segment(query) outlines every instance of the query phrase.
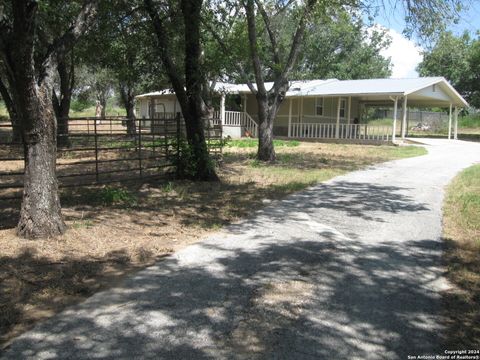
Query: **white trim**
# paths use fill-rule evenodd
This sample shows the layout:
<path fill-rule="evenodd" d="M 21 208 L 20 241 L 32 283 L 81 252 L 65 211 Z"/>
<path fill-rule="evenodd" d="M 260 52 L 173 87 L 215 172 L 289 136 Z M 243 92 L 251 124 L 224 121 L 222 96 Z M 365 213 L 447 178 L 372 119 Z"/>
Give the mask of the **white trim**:
<path fill-rule="evenodd" d="M 300 121 L 299 122 L 303 123 L 303 119 L 304 105 L 304 99 L 302 96 L 301 101 L 301 105 L 299 117 Z"/>
<path fill-rule="evenodd" d="M 292 115 L 292 105 L 293 101 L 290 97 L 289 102 L 289 107 L 288 124 L 288 137 L 291 137 L 291 133 Z"/>
<path fill-rule="evenodd" d="M 222 93 L 221 95 L 220 106 L 220 123 L 223 125 L 225 122 L 225 94 Z"/>
<path fill-rule="evenodd" d="M 455 96 L 457 96 L 460 101 L 466 106 L 468 106 L 468 104 L 463 98 L 456 90 L 446 79 L 442 77 L 443 78 L 437 79 L 428 84 L 410 91 L 406 91 L 404 95 L 408 95 L 416 92 L 433 85 L 439 84 L 441 83 L 446 85 L 450 91 L 452 91 Z"/>
<path fill-rule="evenodd" d="M 350 124 L 351 122 L 351 110 L 352 98 L 350 95 L 348 98 L 348 110 L 347 123 Z"/>
<path fill-rule="evenodd" d="M 339 136 L 340 120 L 340 115 L 342 98 L 340 97 L 338 97 L 337 106 L 336 124 L 335 132 L 335 136 L 338 140 Z"/>

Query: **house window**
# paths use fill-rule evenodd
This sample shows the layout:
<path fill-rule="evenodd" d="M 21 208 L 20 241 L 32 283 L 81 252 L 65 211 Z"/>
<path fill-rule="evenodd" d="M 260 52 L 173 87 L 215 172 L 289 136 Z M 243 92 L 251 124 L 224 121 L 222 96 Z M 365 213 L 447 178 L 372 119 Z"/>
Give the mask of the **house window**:
<path fill-rule="evenodd" d="M 340 102 L 340 118 L 345 118 L 345 117 L 346 111 L 345 113 L 346 105 L 346 100 L 344 99 L 343 98 Z"/>
<path fill-rule="evenodd" d="M 316 98 L 315 108 L 316 108 L 315 112 L 317 116 L 323 116 L 324 112 L 324 99 L 323 97 L 321 98 Z"/>

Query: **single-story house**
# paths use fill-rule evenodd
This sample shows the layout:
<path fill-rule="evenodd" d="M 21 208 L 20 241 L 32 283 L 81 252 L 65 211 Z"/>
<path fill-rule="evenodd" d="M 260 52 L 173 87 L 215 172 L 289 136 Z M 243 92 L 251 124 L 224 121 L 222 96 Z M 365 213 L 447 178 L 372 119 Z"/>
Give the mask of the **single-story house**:
<path fill-rule="evenodd" d="M 274 135 L 279 137 L 328 139 L 335 141 L 354 141 L 359 142 L 376 141 L 395 141 L 397 134 L 397 122 L 400 122 L 400 137 L 405 138 L 407 123 L 407 108 L 412 107 L 419 108 L 440 107 L 449 108 L 449 138 L 457 138 L 458 110 L 469 105 L 462 97 L 443 77 L 424 77 L 422 78 L 398 79 L 340 80 L 336 79 L 299 81 L 291 81 L 289 89 L 274 122 Z M 214 88 L 218 98 L 218 107 L 213 115 L 214 120 L 221 124 L 224 136 L 239 137 L 247 135 L 256 136 L 258 131 L 257 105 L 255 96 L 245 84 L 217 83 Z M 136 114 L 139 119 L 157 118 L 179 112 L 180 108 L 174 93 L 169 89 L 137 96 Z M 393 107 L 393 126 L 373 126 L 362 122 L 364 111 L 368 107 Z M 274 83 L 267 83 L 266 88 L 271 87 Z"/>

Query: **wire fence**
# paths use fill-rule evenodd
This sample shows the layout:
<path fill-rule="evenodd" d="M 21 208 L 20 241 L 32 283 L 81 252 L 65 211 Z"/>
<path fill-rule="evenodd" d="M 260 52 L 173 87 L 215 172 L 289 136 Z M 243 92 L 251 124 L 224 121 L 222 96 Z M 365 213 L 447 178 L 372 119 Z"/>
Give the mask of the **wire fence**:
<path fill-rule="evenodd" d="M 408 110 L 406 118 L 407 118 L 407 133 L 412 132 L 412 133 L 419 132 L 437 134 L 445 134 L 448 132 L 449 114 L 444 112 L 419 111 L 415 110 Z M 393 124 L 393 110 L 389 109 L 382 109 L 378 108 L 368 116 L 367 121 L 372 122 L 380 122 L 386 124 Z M 397 112 L 397 127 L 401 127 L 401 120 L 403 117 L 403 112 L 401 108 Z"/>
<path fill-rule="evenodd" d="M 183 119 L 178 115 L 172 114 L 161 118 L 132 120 L 124 117 L 90 118 L 89 117 L 64 119 L 58 122 L 58 141 L 56 170 L 60 187 L 80 186 L 165 176 L 175 174 L 186 133 Z M 0 122 L 0 199 L 20 198 L 23 186 L 24 164 L 23 147 L 14 134 L 12 126 L 9 122 Z M 222 153 L 222 137 L 221 128 L 216 120 L 210 120 L 205 123 L 205 135 L 209 151 L 214 158 L 218 159 Z"/>

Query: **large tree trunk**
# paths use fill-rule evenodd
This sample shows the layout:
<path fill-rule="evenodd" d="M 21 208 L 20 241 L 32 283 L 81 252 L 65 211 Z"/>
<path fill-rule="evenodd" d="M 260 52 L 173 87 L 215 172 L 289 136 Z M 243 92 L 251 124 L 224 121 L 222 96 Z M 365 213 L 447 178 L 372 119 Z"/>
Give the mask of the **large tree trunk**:
<path fill-rule="evenodd" d="M 3 27 L 0 33 L 0 55 L 8 74 L 8 84 L 18 117 L 24 149 L 25 164 L 23 198 L 17 232 L 19 236 L 30 238 L 50 237 L 62 234 L 66 229 L 61 212 L 56 173 L 56 147 L 57 125 L 52 102 L 52 76 L 54 72 L 54 57 L 60 46 L 70 47 L 85 30 L 96 9 L 96 3 L 86 1 L 73 24 L 64 34 L 60 34 L 47 46 L 48 50 L 44 53 L 35 48 L 38 43 L 36 35 L 37 25 L 37 13 L 40 3 L 36 0 L 12 0 L 10 7 L 14 25 Z"/>
<path fill-rule="evenodd" d="M 27 238 L 43 238 L 55 236 L 64 233 L 66 227 L 61 214 L 61 210 L 56 173 L 56 121 L 47 85 L 38 86 L 32 82 L 28 87 L 17 89 L 25 106 L 23 114 L 23 135 L 25 154 L 25 169 L 23 198 L 17 231 L 18 235 Z"/>
<path fill-rule="evenodd" d="M 134 95 L 130 87 L 124 85 L 120 85 L 120 97 L 126 111 L 127 117 L 127 134 L 132 136 L 136 135 L 135 111 L 134 110 L 135 105 L 134 102 Z"/>
<path fill-rule="evenodd" d="M 5 57 L 11 78 L 10 87 L 21 124 L 22 139 L 25 151 L 25 168 L 23 198 L 17 232 L 19 236 L 30 238 L 49 237 L 61 234 L 65 231 L 65 225 L 62 218 L 56 174 L 56 121 L 51 100 L 51 86 L 48 81 L 51 77 L 51 66 L 45 68 L 40 80 L 36 77 L 34 54 L 35 30 L 36 15 L 38 3 L 31 1 L 12 1 L 14 17 L 12 34 L 15 46 L 10 55 Z"/>
<path fill-rule="evenodd" d="M 275 161 L 275 154 L 273 142 L 273 123 L 279 108 L 284 98 L 289 87 L 288 77 L 292 70 L 297 60 L 308 17 L 312 12 L 317 0 L 307 0 L 304 10 L 292 39 L 291 47 L 285 64 L 282 64 L 280 57 L 280 48 L 278 45 L 275 32 L 271 26 L 271 22 L 268 14 L 261 3 L 254 0 L 245 0 L 244 4 L 247 20 L 247 25 L 250 53 L 257 89 L 255 89 L 249 82 L 249 88 L 256 96 L 258 105 L 259 127 L 259 143 L 257 155 L 258 159 L 264 161 Z M 259 13 L 262 18 L 270 41 L 272 68 L 274 79 L 274 83 L 272 88 L 267 90 L 265 85 L 262 62 L 260 56 L 260 47 L 257 40 L 257 14 Z M 254 10 L 257 5 L 258 13 Z"/>
<path fill-rule="evenodd" d="M 170 47 L 165 24 L 156 10 L 152 0 L 144 0 L 145 7 L 152 20 L 159 45 L 158 49 L 161 60 L 180 104 L 186 127 L 188 145 L 192 156 L 188 159 L 190 171 L 185 175 L 193 180 L 206 181 L 219 181 L 212 163 L 205 140 L 204 121 L 206 114 L 206 107 L 202 97 L 202 86 L 206 83 L 202 71 L 201 62 L 200 28 L 202 0 L 182 0 L 180 3 L 185 29 L 184 37 L 185 41 L 185 82 L 182 78 L 182 73 L 172 61 L 174 52 Z"/>
<path fill-rule="evenodd" d="M 278 105 L 275 104 L 270 107 L 266 98 L 259 93 L 257 93 L 258 112 L 259 128 L 259 139 L 257 155 L 258 160 L 272 162 L 276 160 L 276 154 L 274 149 L 273 138 L 273 123 L 277 113 L 278 109 Z"/>
<path fill-rule="evenodd" d="M 100 118 L 104 119 L 106 116 L 107 97 L 106 93 L 102 91 L 98 93 L 97 98 L 101 106 L 101 109 Z"/>
<path fill-rule="evenodd" d="M 72 57 L 70 66 L 67 65 L 67 56 L 61 52 L 57 57 L 57 69 L 60 81 L 60 93 L 58 97 L 54 90 L 52 93 L 52 98 L 53 106 L 57 120 L 58 125 L 57 138 L 57 143 L 59 147 L 69 147 L 71 144 L 68 136 L 69 132 L 69 114 L 74 83 L 74 62 L 73 55 L 70 56 Z"/>
<path fill-rule="evenodd" d="M 192 150 L 194 157 L 196 172 L 193 177 L 197 180 L 210 181 L 218 179 L 213 166 L 205 139 L 205 127 L 204 123 L 207 112 L 206 105 L 202 97 L 203 90 L 202 87 L 206 83 L 203 77 L 203 72 L 201 66 L 201 52 L 200 29 L 202 0 L 181 0 L 181 7 L 184 19 L 185 31 L 185 74 L 187 94 L 187 103 L 182 107 L 182 111 L 185 105 L 187 109 L 184 115 L 186 126 L 188 142 Z"/>
<path fill-rule="evenodd" d="M 193 165 L 194 172 L 190 174 L 184 174 L 184 176 L 194 180 L 207 181 L 219 181 L 218 177 L 215 172 L 213 166 L 205 139 L 205 135 L 203 121 L 198 121 L 202 116 L 201 114 L 197 114 L 194 112 L 183 112 L 185 119 L 187 138 L 188 143 L 193 155 L 193 159 L 189 159 L 195 162 L 194 167 Z M 185 115 L 190 117 L 186 119 Z"/>

